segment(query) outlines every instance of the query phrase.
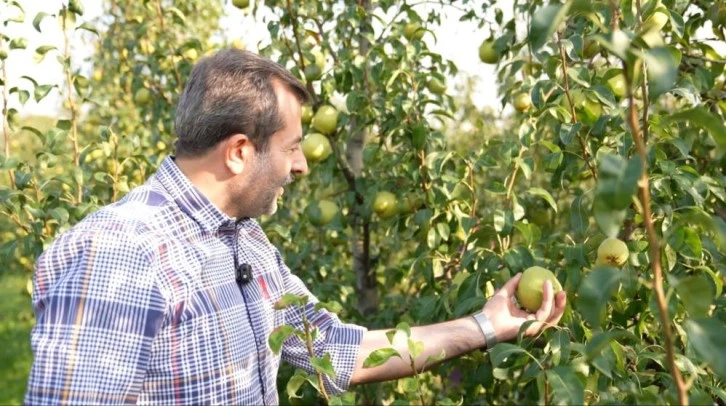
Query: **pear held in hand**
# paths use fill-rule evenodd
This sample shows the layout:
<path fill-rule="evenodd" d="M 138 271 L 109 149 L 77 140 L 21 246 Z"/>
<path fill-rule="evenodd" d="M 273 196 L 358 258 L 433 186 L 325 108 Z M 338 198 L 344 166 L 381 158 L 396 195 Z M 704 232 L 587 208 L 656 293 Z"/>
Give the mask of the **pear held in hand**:
<path fill-rule="evenodd" d="M 521 306 L 530 312 L 536 312 L 541 306 L 543 300 L 544 282 L 549 280 L 552 285 L 554 294 L 563 290 L 559 281 L 552 272 L 545 268 L 537 266 L 532 266 L 524 271 L 519 282 L 516 293 L 517 300 Z"/>

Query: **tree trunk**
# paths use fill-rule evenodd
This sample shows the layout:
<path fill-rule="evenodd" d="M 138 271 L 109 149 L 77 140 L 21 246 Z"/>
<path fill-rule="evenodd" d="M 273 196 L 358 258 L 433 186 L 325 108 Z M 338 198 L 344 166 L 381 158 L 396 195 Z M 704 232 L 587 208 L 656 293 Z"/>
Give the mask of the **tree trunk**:
<path fill-rule="evenodd" d="M 362 198 L 357 198 L 353 213 L 354 220 L 353 225 L 353 242 L 352 246 L 353 266 L 356 276 L 356 292 L 358 299 L 357 307 L 361 314 L 368 315 L 378 310 L 380 300 L 375 272 L 370 260 L 370 230 L 369 219 L 364 216 L 362 208 L 364 203 Z M 362 175 L 363 164 L 363 149 L 365 145 L 366 132 L 354 119 L 350 126 L 354 131 L 346 146 L 346 158 L 356 178 Z M 363 34 L 371 28 L 369 16 L 361 22 L 361 34 L 359 38 L 360 47 L 359 52 L 365 59 L 371 45 Z M 361 0 L 360 5 L 364 7 L 366 11 L 370 11 L 371 7 L 370 0 Z M 363 86 L 367 86 L 367 79 Z"/>

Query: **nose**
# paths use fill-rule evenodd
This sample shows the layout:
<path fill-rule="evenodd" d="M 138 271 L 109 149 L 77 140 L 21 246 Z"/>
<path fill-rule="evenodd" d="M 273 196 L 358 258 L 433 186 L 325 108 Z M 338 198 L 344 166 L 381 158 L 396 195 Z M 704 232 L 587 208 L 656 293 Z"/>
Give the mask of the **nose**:
<path fill-rule="evenodd" d="M 306 175 L 308 172 L 308 167 L 307 160 L 301 150 L 296 160 L 294 161 L 291 169 L 293 174 L 298 175 Z"/>

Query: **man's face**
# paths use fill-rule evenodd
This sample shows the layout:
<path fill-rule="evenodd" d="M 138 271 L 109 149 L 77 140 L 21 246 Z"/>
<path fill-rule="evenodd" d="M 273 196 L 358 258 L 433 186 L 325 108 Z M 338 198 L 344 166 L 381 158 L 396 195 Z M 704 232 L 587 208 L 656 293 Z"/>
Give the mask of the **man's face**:
<path fill-rule="evenodd" d="M 284 128 L 274 134 L 269 141 L 267 151 L 261 152 L 257 150 L 250 165 L 245 190 L 239 191 L 247 197 L 238 201 L 244 202 L 246 207 L 240 207 L 240 213 L 245 213 L 240 217 L 256 217 L 266 214 L 274 214 L 277 209 L 277 201 L 283 193 L 283 187 L 293 181 L 295 174 L 305 174 L 308 169 L 306 160 L 301 149 L 302 132 L 301 121 L 301 105 L 295 96 L 281 85 L 276 85 L 279 113 L 284 123 Z"/>

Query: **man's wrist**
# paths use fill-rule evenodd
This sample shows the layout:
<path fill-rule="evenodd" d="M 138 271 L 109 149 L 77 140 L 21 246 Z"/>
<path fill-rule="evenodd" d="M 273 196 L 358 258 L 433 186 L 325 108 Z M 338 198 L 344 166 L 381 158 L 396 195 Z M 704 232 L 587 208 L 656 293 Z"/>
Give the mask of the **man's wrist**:
<path fill-rule="evenodd" d="M 486 314 L 480 311 L 472 315 L 478 326 L 485 338 L 485 349 L 491 349 L 496 345 L 497 341 L 495 331 L 493 325 L 491 321 Z"/>

